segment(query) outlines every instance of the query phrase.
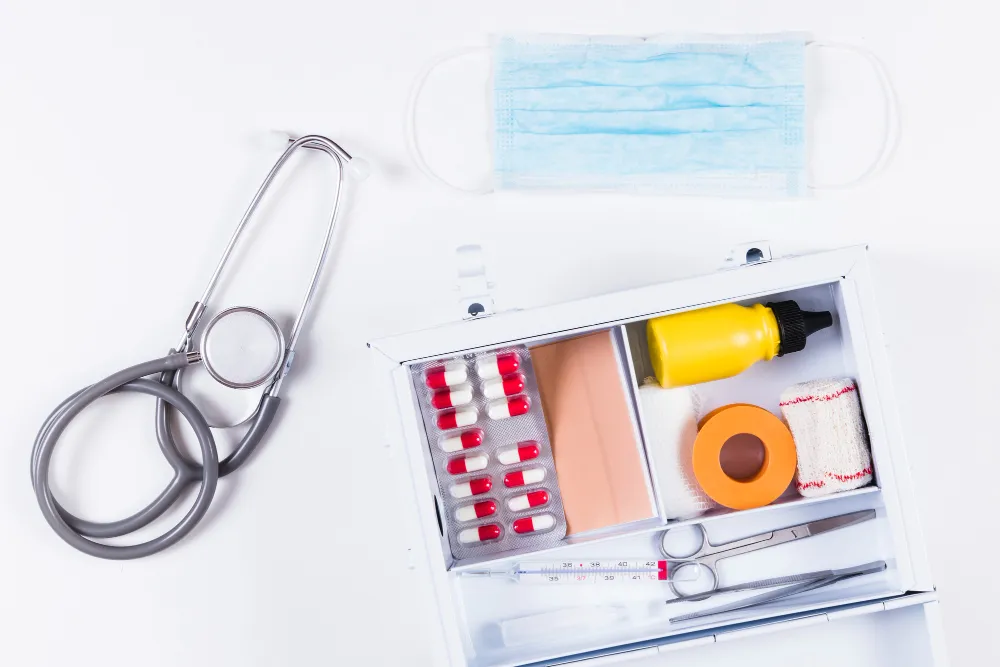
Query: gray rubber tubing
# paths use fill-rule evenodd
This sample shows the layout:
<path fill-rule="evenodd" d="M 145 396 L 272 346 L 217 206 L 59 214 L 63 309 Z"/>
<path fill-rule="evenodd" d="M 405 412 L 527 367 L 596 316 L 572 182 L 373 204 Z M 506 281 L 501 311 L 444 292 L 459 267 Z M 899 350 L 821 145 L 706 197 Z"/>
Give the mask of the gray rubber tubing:
<path fill-rule="evenodd" d="M 31 458 L 31 480 L 40 508 L 48 523 L 61 538 L 77 549 L 92 556 L 115 560 L 135 559 L 156 553 L 176 543 L 188 534 L 205 515 L 214 497 L 219 477 L 235 471 L 246 461 L 260 442 L 274 418 L 281 399 L 267 395 L 262 400 L 248 430 L 235 450 L 220 463 L 213 435 L 205 418 L 191 401 L 172 386 L 173 373 L 189 364 L 187 354 L 170 352 L 167 356 L 128 368 L 74 394 L 61 403 L 46 419 L 36 439 Z M 119 391 L 144 393 L 157 398 L 156 431 L 160 449 L 175 473 L 170 483 L 155 499 L 140 511 L 122 520 L 103 523 L 84 520 L 67 511 L 54 499 L 48 480 L 52 454 L 59 438 L 70 422 L 85 408 L 102 396 Z M 188 513 L 171 529 L 159 537 L 140 544 L 125 546 L 106 545 L 93 540 L 124 536 L 151 524 L 176 503 L 188 485 L 201 482 L 201 489 Z M 177 410 L 190 424 L 199 443 L 202 463 L 191 461 L 180 452 L 169 428 L 167 405 Z M 159 382 L 145 378 L 159 373 Z"/>
<path fill-rule="evenodd" d="M 144 377 L 156 373 L 170 372 L 189 364 L 187 357 L 184 353 L 171 353 L 165 357 L 124 369 L 74 394 L 60 404 L 45 420 L 35 441 L 31 459 L 31 481 L 43 516 L 56 533 L 71 546 L 89 555 L 113 560 L 134 559 L 158 552 L 176 543 L 191 531 L 204 516 L 215 494 L 218 478 L 218 455 L 213 435 L 204 417 L 192 402 L 173 388 Z M 165 490 L 152 502 L 139 512 L 123 520 L 107 523 L 90 522 L 76 517 L 60 505 L 54 498 L 48 481 L 51 458 L 58 440 L 70 422 L 90 404 L 109 393 L 118 391 L 137 392 L 150 395 L 175 407 L 191 425 L 198 440 L 205 465 L 200 467 L 198 478 L 194 477 L 189 469 L 174 467 L 175 475 Z M 105 545 L 88 538 L 107 538 L 128 534 L 147 525 L 165 512 L 179 497 L 187 484 L 201 480 L 201 487 L 193 505 L 184 517 L 171 529 L 162 535 L 147 542 L 126 546 Z"/>
<path fill-rule="evenodd" d="M 218 476 L 223 477 L 235 471 L 247 461 L 266 433 L 272 422 L 280 403 L 280 398 L 265 394 L 262 399 L 255 413 L 250 426 L 240 442 L 228 456 L 218 464 Z M 170 428 L 168 416 L 169 401 L 158 399 L 156 410 L 156 434 L 161 451 L 178 474 L 185 474 L 191 481 L 202 477 L 202 466 L 184 456 L 177 445 Z M 161 374 L 160 383 L 173 387 L 174 371 Z"/>

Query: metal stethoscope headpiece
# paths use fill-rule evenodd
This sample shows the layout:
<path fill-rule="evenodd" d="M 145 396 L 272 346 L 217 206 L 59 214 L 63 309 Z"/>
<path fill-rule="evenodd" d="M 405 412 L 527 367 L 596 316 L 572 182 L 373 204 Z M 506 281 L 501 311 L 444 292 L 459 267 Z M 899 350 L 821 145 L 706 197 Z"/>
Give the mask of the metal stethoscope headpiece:
<path fill-rule="evenodd" d="M 131 559 L 154 554 L 180 541 L 203 518 L 213 498 L 219 478 L 236 470 L 248 459 L 267 431 L 280 404 L 279 390 L 290 369 L 296 345 L 316 295 L 335 232 L 347 169 L 361 178 L 367 177 L 367 167 L 330 139 L 314 134 L 291 139 L 261 184 L 232 235 L 200 299 L 196 301 L 184 323 L 184 335 L 167 356 L 125 369 L 70 396 L 49 415 L 36 438 L 31 461 L 31 479 L 43 516 L 62 539 L 86 554 L 109 559 Z M 251 218 L 279 172 L 299 148 L 315 149 L 329 155 L 337 165 L 336 195 L 325 238 L 297 316 L 287 338 L 273 318 L 256 308 L 238 307 L 222 310 L 206 324 L 196 347 L 195 335 L 220 279 Z M 124 520 L 106 523 L 92 522 L 74 516 L 55 501 L 47 478 L 55 445 L 69 423 L 91 403 L 110 392 L 140 392 L 157 398 L 156 429 L 160 449 L 176 473 L 170 483 L 148 506 Z M 230 388 L 266 387 L 253 413 L 241 422 L 250 425 L 233 452 L 220 462 L 211 428 L 232 426 L 209 424 L 202 412 L 179 390 L 179 375 L 186 367 L 203 362 L 212 378 Z M 95 541 L 130 534 L 150 524 L 172 507 L 190 484 L 199 482 L 201 486 L 193 506 L 173 528 L 157 538 L 136 545 L 114 546 Z M 168 420 L 168 405 L 182 415 L 191 425 L 199 444 L 202 463 L 190 460 L 177 446 Z"/>

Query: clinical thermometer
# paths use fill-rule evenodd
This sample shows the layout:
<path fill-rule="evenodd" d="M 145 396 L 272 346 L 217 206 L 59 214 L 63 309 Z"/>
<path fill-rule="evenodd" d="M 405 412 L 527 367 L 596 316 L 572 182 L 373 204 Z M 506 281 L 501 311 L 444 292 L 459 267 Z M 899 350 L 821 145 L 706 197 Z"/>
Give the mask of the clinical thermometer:
<path fill-rule="evenodd" d="M 460 576 L 474 577 L 505 578 L 518 583 L 547 584 L 614 585 L 634 583 L 665 583 L 671 576 L 670 561 L 664 560 L 647 559 L 643 560 L 568 560 L 546 561 L 523 561 L 506 570 L 466 570 L 457 572 Z M 673 577 L 674 581 L 698 579 L 697 568 L 677 568 Z"/>

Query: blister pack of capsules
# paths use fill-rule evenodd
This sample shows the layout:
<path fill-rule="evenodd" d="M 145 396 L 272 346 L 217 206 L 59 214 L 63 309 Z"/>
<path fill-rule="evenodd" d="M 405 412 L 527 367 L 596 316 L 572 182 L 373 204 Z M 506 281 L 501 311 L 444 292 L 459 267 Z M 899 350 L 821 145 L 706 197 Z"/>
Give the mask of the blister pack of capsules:
<path fill-rule="evenodd" d="M 411 369 L 438 484 L 444 513 L 443 520 L 453 555 L 457 560 L 498 554 L 515 549 L 540 549 L 558 544 L 566 534 L 566 524 L 547 429 L 528 348 L 519 346 L 416 365 Z"/>

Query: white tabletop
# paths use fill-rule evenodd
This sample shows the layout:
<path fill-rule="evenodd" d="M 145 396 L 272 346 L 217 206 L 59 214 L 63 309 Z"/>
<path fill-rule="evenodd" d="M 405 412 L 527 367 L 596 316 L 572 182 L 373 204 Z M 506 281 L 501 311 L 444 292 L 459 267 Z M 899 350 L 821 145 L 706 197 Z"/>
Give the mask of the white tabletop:
<path fill-rule="evenodd" d="M 431 664 L 426 629 L 436 620 L 415 616 L 417 596 L 427 594 L 408 568 L 395 492 L 379 423 L 383 416 L 364 343 L 373 338 L 455 319 L 454 247 L 471 241 L 487 247 L 499 308 L 525 307 L 685 276 L 717 265 L 732 242 L 769 238 L 776 254 L 868 241 L 930 553 L 954 665 L 979 664 L 996 649 L 992 603 L 1000 589 L 989 559 L 1000 455 L 992 425 L 998 373 L 996 158 L 998 146 L 995 22 L 976 17 L 977 2 L 937 15 L 924 2 L 847 0 L 839 3 L 601 1 L 409 2 L 15 2 L 0 5 L 0 203 L 5 369 L 0 389 L 0 529 L 7 540 L 0 554 L 0 663 L 15 665 L 196 665 Z M 402 124 L 410 85 L 424 63 L 451 48 L 486 45 L 489 33 L 508 31 L 645 34 L 653 32 L 771 32 L 790 29 L 869 48 L 885 62 L 902 103 L 902 141 L 888 170 L 857 188 L 786 203 L 557 194 L 462 196 L 431 184 L 410 164 Z M 271 129 L 324 133 L 373 164 L 373 176 L 354 190 L 327 279 L 284 396 L 283 412 L 260 452 L 234 480 L 225 480 L 207 521 L 180 546 L 143 562 L 106 562 L 79 555 L 57 539 L 38 512 L 27 476 L 32 438 L 48 411 L 72 391 L 123 366 L 158 356 L 174 343 L 234 224 L 276 152 L 260 139 Z M 148 502 L 171 475 L 152 438 L 152 401 L 133 396 L 109 399 L 72 426 L 56 457 L 53 485 L 69 507 L 95 519 L 119 518 Z M 322 232 L 324 166 L 303 168 L 241 262 L 244 273 L 226 286 L 219 305 L 252 305 L 293 314 Z M 810 53 L 810 97 L 816 174 L 833 181 L 862 168 L 877 148 L 883 113 L 875 78 L 848 54 Z M 429 82 L 419 115 L 429 157 L 441 171 L 470 183 L 485 170 L 485 55 L 442 67 Z"/>

